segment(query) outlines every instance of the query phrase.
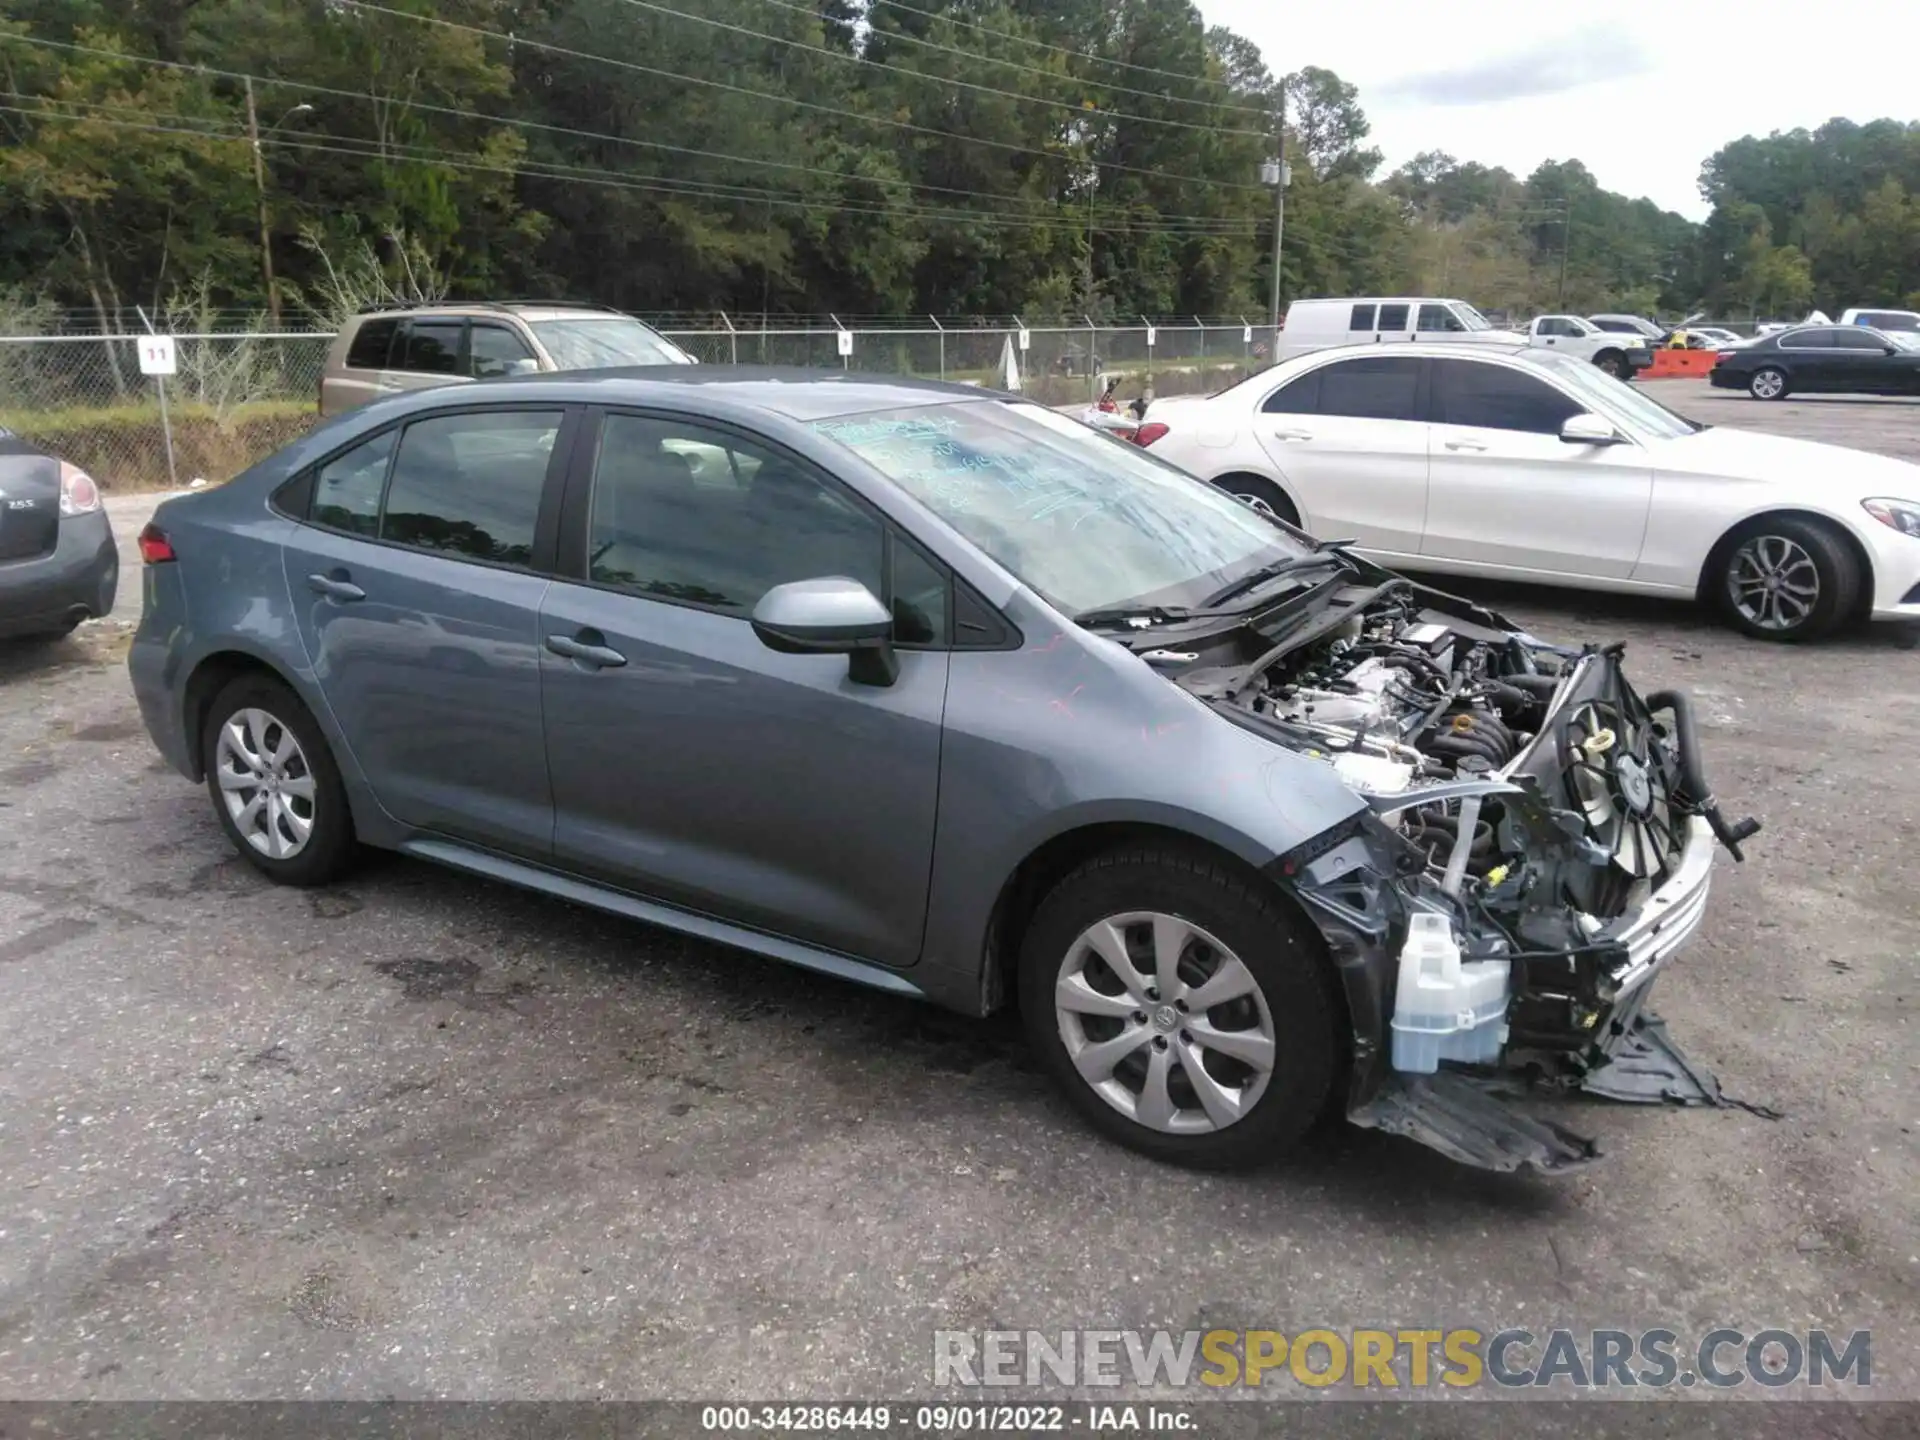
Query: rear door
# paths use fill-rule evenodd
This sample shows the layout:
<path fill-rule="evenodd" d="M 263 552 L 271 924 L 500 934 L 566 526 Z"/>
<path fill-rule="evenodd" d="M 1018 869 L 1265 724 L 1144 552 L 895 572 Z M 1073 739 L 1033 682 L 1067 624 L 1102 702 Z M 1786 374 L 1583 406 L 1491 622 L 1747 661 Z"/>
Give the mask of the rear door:
<path fill-rule="evenodd" d="M 1609 446 L 1574 445 L 1559 440 L 1562 425 L 1586 406 L 1522 364 L 1442 358 L 1433 362 L 1430 484 L 1422 556 L 1475 567 L 1499 567 L 1555 576 L 1628 577 L 1640 555 L 1652 502 L 1652 466 L 1638 443 Z"/>
<path fill-rule="evenodd" d="M 539 677 L 539 613 L 552 556 L 568 411 L 552 406 L 439 411 L 385 430 L 314 467 L 305 497 L 304 524 L 283 547 L 283 561 L 301 635 L 325 701 L 382 807 L 406 825 L 540 858 L 551 849 L 552 799 L 546 772 Z"/>
<path fill-rule="evenodd" d="M 400 319 L 390 316 L 376 316 L 361 322 L 355 330 L 338 365 L 323 376 L 320 408 L 324 415 L 333 415 L 369 402 L 393 391 L 386 381 L 386 372 L 400 327 Z"/>
<path fill-rule="evenodd" d="M 1382 555 L 1417 555 L 1427 505 L 1428 451 L 1424 388 L 1428 360 L 1409 353 L 1378 353 L 1337 360 L 1315 367 L 1268 396 L 1253 421 L 1259 440 L 1300 506 L 1304 524 L 1322 537 L 1354 539 L 1361 547 Z"/>
<path fill-rule="evenodd" d="M 614 412 L 603 416 L 597 440 L 583 445 L 569 486 L 561 570 L 542 607 L 540 661 L 556 817 L 555 858 L 562 865 L 666 902 L 888 965 L 913 965 L 920 951 L 930 877 L 950 639 L 949 576 L 835 479 L 755 436 L 676 415 Z M 845 656 L 780 654 L 763 645 L 748 623 L 754 604 L 774 584 L 833 575 L 856 578 L 893 607 L 900 674 L 891 686 L 854 684 Z"/>
<path fill-rule="evenodd" d="M 1845 369 L 1845 357 L 1836 353 L 1833 329 L 1822 328 L 1791 332 L 1781 337 L 1774 349 L 1788 371 L 1791 388 L 1799 392 L 1830 392 L 1844 386 L 1840 372 Z"/>

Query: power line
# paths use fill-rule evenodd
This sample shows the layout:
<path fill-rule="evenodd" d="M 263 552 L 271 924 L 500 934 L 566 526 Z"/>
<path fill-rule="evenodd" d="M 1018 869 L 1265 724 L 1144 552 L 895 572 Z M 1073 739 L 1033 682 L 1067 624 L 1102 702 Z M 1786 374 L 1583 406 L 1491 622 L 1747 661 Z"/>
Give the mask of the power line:
<path fill-rule="evenodd" d="M 1058 82 L 1083 78 L 935 42 L 900 31 L 880 31 L 888 42 L 899 41 L 976 61 L 1005 67 Z M 1261 107 L 1178 96 L 1118 84 L 1110 81 L 1089 80 L 1106 90 L 1173 103 L 1251 115 L 1266 120 L 1271 118 L 1270 112 Z M 804 15 L 817 16 L 818 12 L 810 7 L 783 0 L 759 0 L 765 4 Z M 1191 82 L 1225 87 L 1225 82 L 1212 77 L 1178 76 Z M 1077 51 L 1067 53 L 1098 60 L 1104 58 Z"/>
<path fill-rule="evenodd" d="M 1189 121 L 1157 118 L 1095 106 L 1024 94 L 955 78 L 939 76 L 883 61 L 870 60 L 827 48 L 671 8 L 648 0 L 621 0 L 630 6 L 856 65 L 864 65 L 939 84 L 1067 111 L 1084 117 L 1090 114 L 1106 118 L 1215 134 L 1262 139 L 1269 138 L 1263 131 L 1230 129 Z"/>
<path fill-rule="evenodd" d="M 872 7 L 882 6 L 915 14 L 924 18 L 943 21 L 981 33 L 1056 53 L 1077 57 L 1127 70 L 1193 82 L 1201 78 L 1182 72 L 1140 65 L 1103 56 L 1093 52 L 1036 40 L 948 14 L 931 11 L 894 0 L 869 0 Z M 898 38 L 894 32 L 885 32 L 892 38 Z"/>
<path fill-rule="evenodd" d="M 788 96 L 774 95 L 745 86 L 693 76 L 445 19 L 439 16 L 415 14 L 362 0 L 329 0 L 334 5 L 440 27 L 568 58 L 613 66 L 620 69 L 744 95 L 761 102 L 771 101 L 862 123 L 873 124 L 929 136 L 949 144 L 956 142 L 988 147 L 1050 161 L 1065 159 L 1063 155 L 986 137 L 963 135 L 882 116 L 862 114 Z M 1255 183 L 1214 181 L 1115 162 L 1100 162 L 1100 169 L 1137 174 L 1185 184 L 1202 184 L 1214 189 L 1261 191 L 1265 188 Z"/>
<path fill-rule="evenodd" d="M 777 191 L 657 176 L 637 177 L 625 172 L 527 159 L 513 165 L 480 161 L 428 147 L 360 140 L 354 137 L 328 136 L 324 139 L 263 136 L 259 143 L 284 149 L 365 159 L 441 165 L 471 171 L 537 179 L 576 181 L 616 189 L 838 214 L 937 221 L 980 221 L 1007 228 L 1078 228 L 1086 222 L 1065 212 L 1048 218 L 969 211 L 805 200 Z M 46 98 L 0 90 L 0 98 L 42 100 L 40 108 L 0 104 L 0 111 L 47 119 L 91 122 L 137 131 L 250 144 L 249 137 L 241 130 L 203 128 L 222 123 L 207 117 L 167 114 L 156 116 L 143 109 L 78 101 L 51 101 L 74 108 L 108 113 L 104 115 L 66 114 L 44 108 Z M 1093 226 L 1104 233 L 1155 234 L 1176 238 L 1230 238 L 1250 232 L 1137 223 L 1122 219 Z M 112 114 L 130 114 L 188 122 L 178 127 L 109 118 Z"/>
<path fill-rule="evenodd" d="M 1023 197 L 923 183 L 900 176 L 873 176 L 707 150 L 416 101 L 408 101 L 409 108 L 440 115 L 646 149 L 850 181 L 925 190 L 980 200 L 1009 202 L 1044 209 L 1044 203 Z M 371 99 L 365 92 L 142 56 L 74 43 L 17 35 L 0 37 L 0 45 L 10 41 L 114 59 L 120 61 L 236 81 L 245 81 L 359 102 Z M 1158 220 L 1239 226 L 1244 222 L 1225 217 L 1155 213 Z"/>

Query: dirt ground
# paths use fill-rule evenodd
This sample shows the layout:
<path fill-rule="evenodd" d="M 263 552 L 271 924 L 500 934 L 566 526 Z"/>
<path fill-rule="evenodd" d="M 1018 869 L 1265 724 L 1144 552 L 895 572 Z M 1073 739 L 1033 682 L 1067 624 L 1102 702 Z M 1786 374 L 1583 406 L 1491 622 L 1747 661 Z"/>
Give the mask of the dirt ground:
<path fill-rule="evenodd" d="M 0 1398 L 873 1397 L 929 1394 L 935 1328 L 1475 1326 L 1873 1330 L 1874 1393 L 1920 1400 L 1920 1047 L 1916 1046 L 1920 665 L 1914 632 L 1884 627 L 1813 648 L 1780 648 L 1735 637 L 1686 606 L 1505 587 L 1474 590 L 1543 635 L 1623 640 L 1641 688 L 1687 686 L 1707 727 L 1706 757 L 1728 810 L 1765 820 L 1745 866 L 1721 865 L 1708 923 L 1658 993 L 1673 1034 L 1736 1095 L 1783 1114 L 1574 1105 L 1564 1121 L 1603 1139 L 1607 1162 L 1563 1180 L 1483 1175 L 1377 1133 L 1335 1131 L 1290 1164 L 1228 1179 L 1160 1167 L 1097 1141 L 1045 1087 L 1009 1023 L 970 1021 L 410 861 L 378 861 L 342 887 L 311 894 L 269 887 L 231 853 L 202 793 L 159 763 L 138 721 L 121 660 L 137 584 L 113 617 L 59 646 L 0 659 Z M 1920 404 L 1809 400 L 1771 407 L 1669 381 L 1649 391 L 1699 418 L 1841 440 L 1920 461 Z M 141 501 L 114 504 L 127 555 Z"/>

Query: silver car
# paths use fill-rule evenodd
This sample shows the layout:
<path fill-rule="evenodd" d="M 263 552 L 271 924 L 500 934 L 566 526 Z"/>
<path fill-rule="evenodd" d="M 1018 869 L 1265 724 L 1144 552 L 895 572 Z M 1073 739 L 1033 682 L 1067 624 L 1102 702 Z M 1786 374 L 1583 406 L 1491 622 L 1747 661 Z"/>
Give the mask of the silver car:
<path fill-rule="evenodd" d="M 1705 781 L 1684 696 L 1635 694 L 1616 649 L 1569 651 L 1309 538 L 1140 451 L 1018 397 L 927 382 L 703 367 L 529 377 L 392 397 L 329 423 L 219 489 L 165 501 L 143 541 L 145 613 L 128 661 L 147 729 L 172 766 L 207 787 L 217 819 L 241 855 L 274 881 L 319 885 L 343 873 L 359 845 L 391 849 L 978 1016 L 1017 1003 L 1035 1051 L 1089 1121 L 1141 1152 L 1194 1165 L 1243 1165 L 1282 1152 L 1331 1107 L 1482 1166 L 1558 1169 L 1593 1158 L 1591 1142 L 1508 1108 L 1492 1084 L 1521 1069 L 1633 1100 L 1714 1098 L 1644 1008 L 1656 977 L 1703 919 L 1716 834 L 1735 848 L 1753 826 L 1722 821 Z"/>

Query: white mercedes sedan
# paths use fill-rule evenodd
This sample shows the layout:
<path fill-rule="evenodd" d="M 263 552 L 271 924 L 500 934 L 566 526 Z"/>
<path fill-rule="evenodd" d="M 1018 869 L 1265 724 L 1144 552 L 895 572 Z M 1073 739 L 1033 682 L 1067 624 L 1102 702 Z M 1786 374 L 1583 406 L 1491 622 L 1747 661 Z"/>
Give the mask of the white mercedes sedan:
<path fill-rule="evenodd" d="M 1811 640 L 1855 619 L 1920 619 L 1920 465 L 1835 446 L 1695 423 L 1585 363 L 1536 349 L 1443 344 L 1326 349 L 1280 364 L 1213 396 L 1164 398 L 1150 405 L 1136 438 L 1157 455 L 1312 534 L 1340 541 L 1392 568 L 1699 599 L 1749 634 L 1776 640 Z"/>

